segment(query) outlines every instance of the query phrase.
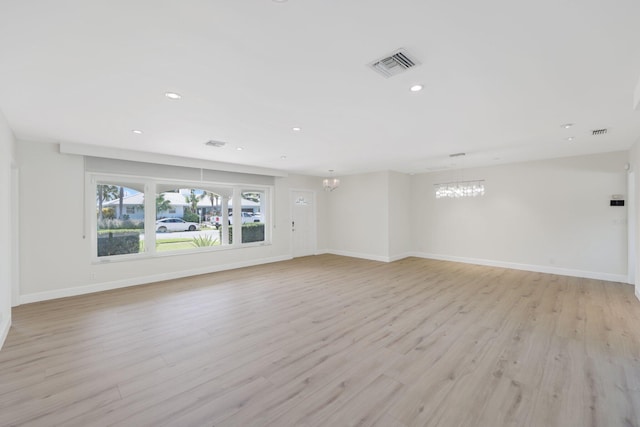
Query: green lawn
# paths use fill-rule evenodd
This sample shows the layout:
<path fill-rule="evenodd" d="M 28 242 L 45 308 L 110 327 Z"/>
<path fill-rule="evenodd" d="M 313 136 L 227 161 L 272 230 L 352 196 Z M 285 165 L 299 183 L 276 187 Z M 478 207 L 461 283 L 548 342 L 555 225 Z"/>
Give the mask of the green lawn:
<path fill-rule="evenodd" d="M 188 249 L 194 249 L 197 247 L 193 245 L 193 238 L 165 238 L 161 239 L 156 239 L 156 251 L 159 252 L 172 251 L 176 251 Z"/>
<path fill-rule="evenodd" d="M 178 238 L 160 238 L 156 240 L 156 252 L 166 252 L 193 249 L 198 247 L 193 244 L 194 240 L 194 237 Z M 142 234 L 144 230 L 138 229 L 104 229 L 102 230 L 98 230 L 98 235 L 112 233 L 115 235 L 136 232 Z M 139 252 L 144 252 L 144 240 L 140 240 Z M 220 245 L 220 242 L 216 240 L 215 246 Z"/>

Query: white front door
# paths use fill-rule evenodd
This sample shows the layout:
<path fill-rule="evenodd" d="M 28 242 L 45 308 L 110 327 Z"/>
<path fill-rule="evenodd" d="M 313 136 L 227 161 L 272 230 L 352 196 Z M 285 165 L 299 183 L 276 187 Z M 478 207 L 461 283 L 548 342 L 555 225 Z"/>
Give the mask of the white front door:
<path fill-rule="evenodd" d="M 292 216 L 292 222 L 291 226 L 292 232 L 292 253 L 293 257 L 301 257 L 315 254 L 316 250 L 316 225 L 315 218 L 316 214 L 315 199 L 315 192 L 307 190 L 291 190 Z"/>

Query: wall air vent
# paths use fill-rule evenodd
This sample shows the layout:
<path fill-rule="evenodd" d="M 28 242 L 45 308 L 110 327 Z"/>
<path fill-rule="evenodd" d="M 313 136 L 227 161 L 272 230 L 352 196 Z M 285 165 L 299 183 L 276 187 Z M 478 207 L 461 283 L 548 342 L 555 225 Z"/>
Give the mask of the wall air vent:
<path fill-rule="evenodd" d="M 374 61 L 369 64 L 369 67 L 386 78 L 392 77 L 420 64 L 415 58 L 411 57 L 409 53 L 404 49 L 399 49 L 388 56 Z"/>
<path fill-rule="evenodd" d="M 592 135 L 594 136 L 607 134 L 608 130 L 609 129 L 603 128 L 601 129 L 592 130 Z"/>
<path fill-rule="evenodd" d="M 205 145 L 214 147 L 219 148 L 225 147 L 226 143 L 221 141 L 210 140 L 206 142 Z"/>

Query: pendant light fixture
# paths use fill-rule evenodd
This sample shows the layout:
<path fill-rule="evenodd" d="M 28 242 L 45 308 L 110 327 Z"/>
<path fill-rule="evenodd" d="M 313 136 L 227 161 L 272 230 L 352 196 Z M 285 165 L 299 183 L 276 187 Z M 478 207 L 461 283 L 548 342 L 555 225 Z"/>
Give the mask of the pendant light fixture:
<path fill-rule="evenodd" d="M 324 190 L 330 192 L 334 190 L 339 187 L 340 183 L 340 179 L 329 176 L 331 177 L 323 179 L 323 186 Z M 329 170 L 330 175 L 335 171 L 333 170 Z"/>

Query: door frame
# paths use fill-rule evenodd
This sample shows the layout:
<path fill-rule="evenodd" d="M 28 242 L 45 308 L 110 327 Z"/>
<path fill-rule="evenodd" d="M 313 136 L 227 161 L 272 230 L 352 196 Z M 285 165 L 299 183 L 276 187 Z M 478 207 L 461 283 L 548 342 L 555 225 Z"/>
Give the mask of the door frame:
<path fill-rule="evenodd" d="M 312 228 L 311 232 L 312 238 L 312 250 L 310 255 L 316 255 L 317 253 L 317 191 L 312 189 L 294 188 L 290 188 L 289 192 L 290 218 L 289 224 L 293 223 L 295 205 L 294 204 L 293 192 L 302 192 L 311 193 L 313 206 L 312 213 Z M 291 227 L 289 228 L 290 238 L 291 256 L 292 258 L 296 257 L 294 249 L 294 233 Z M 299 257 L 308 255 L 298 255 Z"/>
<path fill-rule="evenodd" d="M 635 175 L 635 171 L 630 171 L 627 175 L 627 224 L 628 228 L 627 232 L 628 250 L 628 278 L 627 282 L 635 286 L 637 278 L 637 261 L 636 254 L 637 250 L 636 246 L 637 220 L 636 221 L 637 210 L 635 194 L 636 188 Z"/>
<path fill-rule="evenodd" d="M 11 210 L 10 214 L 11 228 L 10 232 L 11 246 L 12 250 L 10 271 L 11 289 L 11 306 L 14 307 L 20 305 L 20 280 L 19 271 L 20 265 L 19 258 L 20 254 L 19 247 L 19 229 L 20 225 L 19 204 L 20 200 L 19 193 L 19 169 L 17 164 L 12 163 L 11 168 L 11 181 L 10 198 Z"/>

